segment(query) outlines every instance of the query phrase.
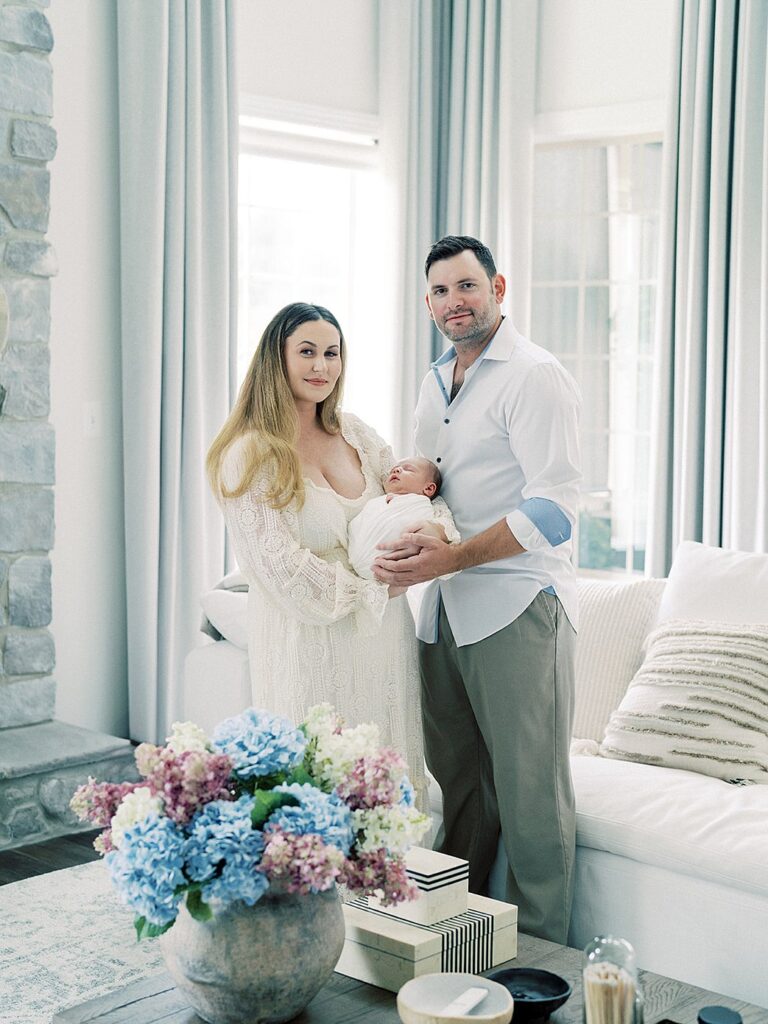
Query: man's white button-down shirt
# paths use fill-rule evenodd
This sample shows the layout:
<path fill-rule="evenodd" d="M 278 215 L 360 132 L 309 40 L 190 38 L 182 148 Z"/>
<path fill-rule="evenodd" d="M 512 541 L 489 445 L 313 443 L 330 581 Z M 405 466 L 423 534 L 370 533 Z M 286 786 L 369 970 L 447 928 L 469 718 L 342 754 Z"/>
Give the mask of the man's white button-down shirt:
<path fill-rule="evenodd" d="M 426 587 L 418 614 L 417 636 L 429 644 L 437 640 L 437 619 L 441 597 L 456 641 L 460 647 L 486 638 L 515 620 L 543 588 L 555 591 L 572 625 L 577 628 L 576 578 L 571 561 L 571 535 L 576 516 L 580 478 L 578 419 L 581 401 L 576 383 L 553 355 L 520 335 L 506 317 L 487 347 L 468 369 L 455 400 L 449 401 L 457 352 L 451 346 L 434 364 L 423 382 L 415 413 L 417 452 L 436 463 L 444 476 L 441 494 L 450 508 L 463 539 L 469 539 L 504 518 L 525 552 L 464 570 L 447 581 L 435 580 Z"/>

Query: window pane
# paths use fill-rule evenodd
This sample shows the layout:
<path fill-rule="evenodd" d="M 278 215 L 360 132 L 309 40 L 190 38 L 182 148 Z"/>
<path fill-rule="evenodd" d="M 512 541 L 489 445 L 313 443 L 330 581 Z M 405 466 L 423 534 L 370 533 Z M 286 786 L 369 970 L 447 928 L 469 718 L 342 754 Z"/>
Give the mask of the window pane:
<path fill-rule="evenodd" d="M 608 286 L 598 287 L 593 286 L 584 288 L 584 350 L 587 354 L 608 356 L 609 351 L 610 324 L 609 307 L 609 290 Z"/>
<path fill-rule="evenodd" d="M 606 217 L 594 216 L 585 219 L 583 224 L 585 256 L 585 278 L 590 279 L 608 280 L 609 276 L 608 262 L 609 256 L 608 220 Z"/>
<path fill-rule="evenodd" d="M 579 220 L 563 220 L 556 218 L 542 218 L 534 222 L 534 249 L 533 272 L 536 281 L 559 281 L 578 280 L 580 275 L 581 247 L 581 226 Z"/>
<path fill-rule="evenodd" d="M 578 287 L 555 287 L 543 288 L 539 287 L 532 290 L 532 338 L 538 344 L 559 355 L 566 353 L 575 353 L 577 348 L 578 309 Z"/>
<path fill-rule="evenodd" d="M 563 148 L 539 149 L 535 155 L 535 169 L 533 195 L 534 213 L 550 216 L 561 211 L 569 212 L 579 207 L 580 200 L 583 152 L 580 147 L 561 147 Z"/>
<path fill-rule="evenodd" d="M 586 148 L 584 152 L 584 173 L 583 206 L 586 211 L 598 213 L 608 212 L 607 165 L 606 150 L 604 146 Z"/>

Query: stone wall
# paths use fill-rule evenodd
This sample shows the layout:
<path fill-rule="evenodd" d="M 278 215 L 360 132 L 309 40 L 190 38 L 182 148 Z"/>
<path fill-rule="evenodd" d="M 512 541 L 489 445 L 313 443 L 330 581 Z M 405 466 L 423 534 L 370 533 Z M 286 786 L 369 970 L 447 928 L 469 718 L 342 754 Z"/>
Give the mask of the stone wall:
<path fill-rule="evenodd" d="M 56 153 L 56 133 L 49 123 L 52 115 L 52 73 L 48 56 L 53 46 L 52 33 L 43 9 L 48 0 L 0 0 L 0 730 L 51 720 L 54 710 L 54 683 L 50 675 L 55 665 L 54 641 L 47 628 L 51 621 L 51 567 L 48 554 L 54 543 L 54 432 L 49 422 L 49 379 L 50 277 L 56 273 L 56 256 L 45 238 L 49 216 L 49 172 L 46 165 Z"/>

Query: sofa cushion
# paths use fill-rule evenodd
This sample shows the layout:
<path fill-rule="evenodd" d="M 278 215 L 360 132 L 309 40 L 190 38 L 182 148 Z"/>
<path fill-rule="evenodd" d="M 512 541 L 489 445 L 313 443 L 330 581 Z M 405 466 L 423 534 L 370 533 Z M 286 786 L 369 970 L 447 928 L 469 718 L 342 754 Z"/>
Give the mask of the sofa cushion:
<path fill-rule="evenodd" d="M 768 554 L 745 553 L 687 541 L 680 544 L 676 551 L 659 609 L 658 622 L 679 619 L 748 624 L 768 622 Z"/>
<path fill-rule="evenodd" d="M 600 750 L 604 756 L 696 771 L 726 780 L 739 779 L 768 783 L 768 625 L 737 626 L 672 620 L 661 625 L 650 635 L 647 656 L 616 711 L 611 715 Z"/>
<path fill-rule="evenodd" d="M 630 681 L 642 662 L 644 641 L 656 617 L 665 580 L 648 579 L 617 582 L 580 578 L 578 582 L 580 613 L 580 626 L 575 659 L 576 679 L 573 737 L 601 741 L 611 712 L 619 705 Z"/>
<path fill-rule="evenodd" d="M 577 844 L 763 895 L 768 895 L 768 786 L 734 786 L 714 778 L 681 770 L 605 759 L 600 757 L 573 757 L 571 761 L 576 799 Z"/>

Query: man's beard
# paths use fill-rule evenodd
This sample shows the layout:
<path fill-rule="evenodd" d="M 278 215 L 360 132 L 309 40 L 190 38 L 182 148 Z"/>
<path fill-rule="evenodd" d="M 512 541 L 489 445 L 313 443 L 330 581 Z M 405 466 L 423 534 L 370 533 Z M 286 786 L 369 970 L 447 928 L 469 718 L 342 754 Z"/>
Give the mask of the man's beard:
<path fill-rule="evenodd" d="M 473 319 L 465 327 L 458 327 L 453 331 L 450 322 L 444 322 L 442 333 L 456 346 L 461 346 L 469 348 L 478 347 L 486 341 L 495 324 L 496 318 L 496 311 L 494 307 L 494 310 L 486 310 L 481 313 L 473 311 L 468 311 L 467 315 Z"/>

